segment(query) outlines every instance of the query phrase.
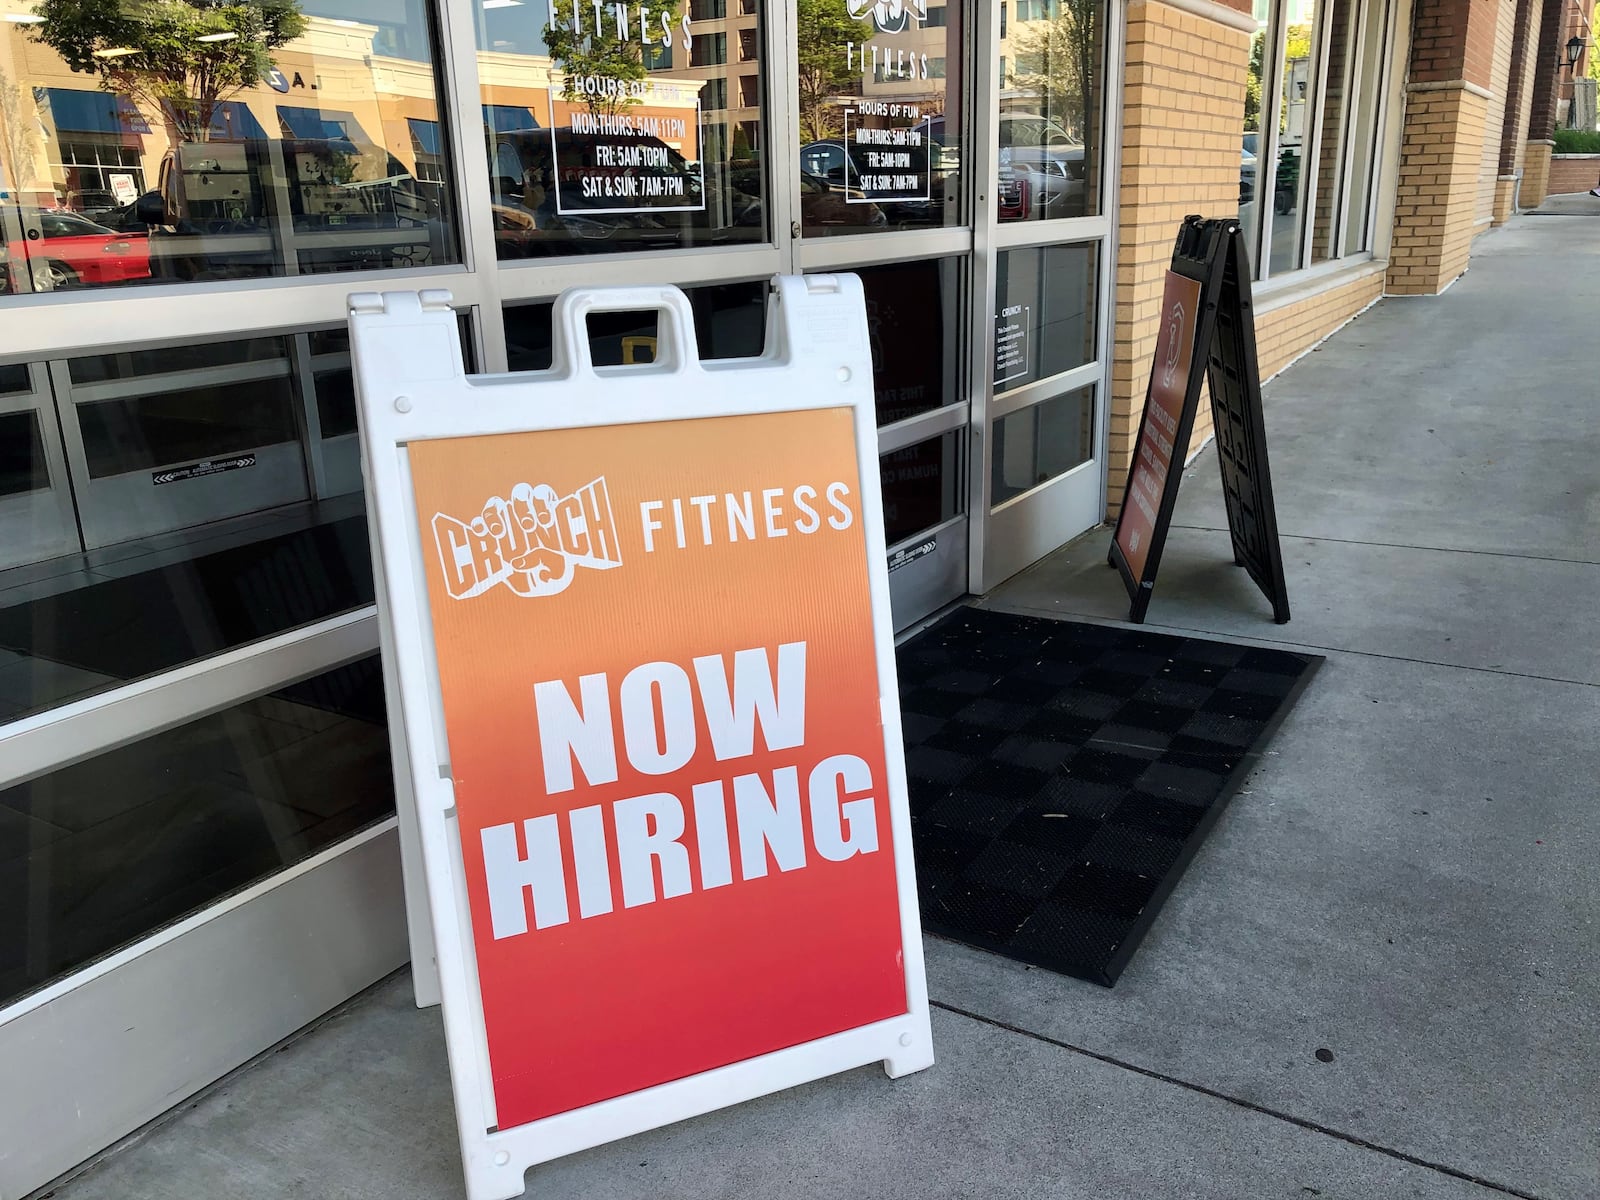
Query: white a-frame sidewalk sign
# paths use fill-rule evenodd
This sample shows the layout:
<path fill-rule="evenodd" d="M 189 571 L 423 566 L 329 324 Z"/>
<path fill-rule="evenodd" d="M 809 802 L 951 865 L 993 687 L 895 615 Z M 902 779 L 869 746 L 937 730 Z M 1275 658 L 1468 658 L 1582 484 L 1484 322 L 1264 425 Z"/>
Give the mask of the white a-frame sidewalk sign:
<path fill-rule="evenodd" d="M 762 358 L 700 362 L 689 301 L 677 288 L 579 289 L 557 300 L 551 372 L 467 378 L 447 293 L 353 295 L 351 329 L 404 847 L 418 922 L 431 918 L 468 1197 L 489 1200 L 520 1195 L 532 1164 L 874 1061 L 895 1077 L 933 1063 L 904 777 L 877 465 L 871 362 L 861 285 L 853 275 L 776 279 Z M 657 360 L 643 365 L 595 367 L 586 330 L 591 312 L 656 310 Z"/>

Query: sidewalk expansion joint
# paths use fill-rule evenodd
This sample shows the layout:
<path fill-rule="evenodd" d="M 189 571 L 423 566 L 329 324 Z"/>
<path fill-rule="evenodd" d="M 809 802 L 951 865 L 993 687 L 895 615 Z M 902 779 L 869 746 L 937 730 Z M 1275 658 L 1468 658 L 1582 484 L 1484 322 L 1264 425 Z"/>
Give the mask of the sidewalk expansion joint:
<path fill-rule="evenodd" d="M 1588 559 L 1484 549 L 1449 547 L 1334 537 L 1314 534 L 1299 534 L 1281 531 L 1279 536 L 1300 541 L 1329 543 L 1373 548 L 1394 549 L 1450 554 L 1482 556 L 1574 565 L 1600 566 L 1600 562 Z M 1228 527 L 1174 523 L 1170 528 L 1209 533 L 1228 533 Z"/>
<path fill-rule="evenodd" d="M 1354 1147 L 1474 1185 L 1504 1196 L 1514 1197 L 1518 1200 L 1545 1200 L 1538 1195 L 1455 1168 L 1372 1142 L 1364 1138 L 1211 1088 L 1029 1030 L 1020 1026 L 930 998 L 931 1007 L 1045 1044 L 1083 1057 L 1229 1104 L 1235 1107 L 1340 1141 Z"/>
<path fill-rule="evenodd" d="M 1556 684 L 1600 689 L 1600 682 L 1559 676 L 1549 676 L 1491 666 L 1484 666 L 1359 649 L 1343 646 L 1270 638 L 1254 633 L 1220 632 L 1147 620 L 1137 627 L 1122 619 L 1022 602 L 1005 601 L 996 606 L 999 610 L 1127 628 L 1141 628 L 1204 640 L 1233 642 L 1294 650 L 1349 655 Z"/>

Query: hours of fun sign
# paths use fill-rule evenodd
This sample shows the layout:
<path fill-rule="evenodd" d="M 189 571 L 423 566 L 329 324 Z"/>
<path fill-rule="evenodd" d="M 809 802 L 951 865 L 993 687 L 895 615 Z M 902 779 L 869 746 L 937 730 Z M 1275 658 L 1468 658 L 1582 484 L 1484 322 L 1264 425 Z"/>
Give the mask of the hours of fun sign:
<path fill-rule="evenodd" d="M 930 118 L 924 115 L 920 104 L 863 99 L 843 108 L 843 125 L 849 160 L 855 167 L 852 180 L 862 195 L 847 197 L 850 202 L 865 203 L 881 200 L 928 200 L 931 195 Z"/>
<path fill-rule="evenodd" d="M 410 755 L 434 915 L 469 1189 L 482 1197 L 520 1192 L 520 1166 L 860 1063 L 883 1059 L 896 1074 L 931 1062 L 893 676 L 879 498 L 873 470 L 871 366 L 859 283 L 851 277 L 782 280 L 767 359 L 708 373 L 693 358 L 692 313 L 676 289 L 569 293 L 556 307 L 570 375 L 474 391 L 454 364 L 413 427 L 383 396 L 407 385 L 393 376 L 362 383 L 375 463 L 406 465 L 373 477 L 388 601 L 407 736 L 427 744 Z M 597 380 L 571 331 L 585 329 L 588 296 L 607 308 L 663 306 L 660 361 L 629 376 Z M 430 837 L 426 792 L 448 786 L 453 838 Z M 356 317 L 358 364 L 376 343 L 381 321 L 364 337 Z"/>
<path fill-rule="evenodd" d="M 608 76 L 572 76 L 550 92 L 550 125 L 558 212 L 564 215 L 702 210 L 705 206 L 704 170 L 701 158 L 699 81 L 612 78 Z"/>

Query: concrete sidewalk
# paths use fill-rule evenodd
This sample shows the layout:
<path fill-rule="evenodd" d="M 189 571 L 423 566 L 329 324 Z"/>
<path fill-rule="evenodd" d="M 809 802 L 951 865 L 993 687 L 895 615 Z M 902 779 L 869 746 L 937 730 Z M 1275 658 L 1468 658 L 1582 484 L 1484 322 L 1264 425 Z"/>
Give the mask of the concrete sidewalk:
<path fill-rule="evenodd" d="M 1267 416 L 1294 622 L 1283 628 L 1231 558 L 1213 455 L 1191 464 L 1150 613 L 1150 627 L 1319 650 L 1329 659 L 1200 853 L 1114 991 L 936 940 L 927 946 L 938 1066 L 897 1082 L 870 1068 L 534 1169 L 528 1194 L 553 1198 L 944 1197 L 1427 1200 L 1591 1200 L 1600 1194 L 1600 803 L 1600 381 L 1594 356 L 1600 305 L 1600 223 L 1579 217 L 1521 218 L 1479 242 L 1471 272 L 1442 298 L 1385 301 L 1268 387 Z M 455 1198 L 462 1192 L 439 1014 L 413 1010 L 402 975 L 54 1191 L 57 1200 L 195 1197 Z M 1111 622 L 1127 611 L 1102 530 L 1049 558 L 987 599 L 996 607 Z"/>

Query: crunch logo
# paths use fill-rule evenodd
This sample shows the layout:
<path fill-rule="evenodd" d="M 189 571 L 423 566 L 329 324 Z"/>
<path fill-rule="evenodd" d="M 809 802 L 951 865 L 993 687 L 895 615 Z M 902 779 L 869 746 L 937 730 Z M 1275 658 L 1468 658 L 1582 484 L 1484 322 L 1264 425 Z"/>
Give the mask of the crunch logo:
<path fill-rule="evenodd" d="M 434 515 L 432 523 L 446 590 L 453 599 L 464 600 L 478 595 L 501 583 L 523 598 L 559 594 L 572 582 L 578 566 L 607 569 L 623 565 L 605 480 L 603 476 L 563 497 L 551 485 L 519 483 L 512 489 L 510 500 L 491 496 L 479 514 L 464 521 L 441 512 Z"/>

